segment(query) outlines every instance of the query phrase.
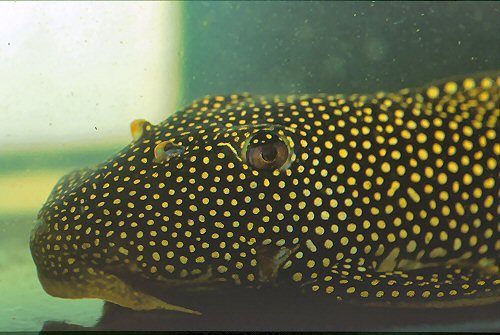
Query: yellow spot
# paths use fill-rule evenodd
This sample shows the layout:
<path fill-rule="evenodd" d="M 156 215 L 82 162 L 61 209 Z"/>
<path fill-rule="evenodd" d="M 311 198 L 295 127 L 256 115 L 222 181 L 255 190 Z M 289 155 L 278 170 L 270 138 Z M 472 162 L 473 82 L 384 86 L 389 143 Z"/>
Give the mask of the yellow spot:
<path fill-rule="evenodd" d="M 448 164 L 448 170 L 452 173 L 457 173 L 459 168 L 458 164 L 456 162 L 452 161 L 451 160 Z"/>
<path fill-rule="evenodd" d="M 466 173 L 463 178 L 463 183 L 466 185 L 470 185 L 472 182 L 472 176 L 470 174 Z"/>
<path fill-rule="evenodd" d="M 481 176 L 483 172 L 483 167 L 479 164 L 475 164 L 473 167 L 473 171 L 474 175 L 479 176 Z"/>
<path fill-rule="evenodd" d="M 320 226 L 317 226 L 315 229 L 316 234 L 319 235 L 323 235 L 324 233 L 324 228 Z"/>
<path fill-rule="evenodd" d="M 437 130 L 434 134 L 434 136 L 437 140 L 441 142 L 443 141 L 445 137 L 445 133 L 441 130 Z"/>
<path fill-rule="evenodd" d="M 493 80 L 491 78 L 487 77 L 486 77 L 481 80 L 481 86 L 483 89 L 487 89 L 491 88 L 493 84 Z"/>
<path fill-rule="evenodd" d="M 390 171 L 390 164 L 386 162 L 384 162 L 381 166 L 382 171 L 385 173 L 391 172 Z"/>
<path fill-rule="evenodd" d="M 458 88 L 457 84 L 454 82 L 447 82 L 444 87 L 444 90 L 446 94 L 452 95 L 456 93 Z"/>
<path fill-rule="evenodd" d="M 439 90 L 436 86 L 432 86 L 428 88 L 426 94 L 427 92 L 427 95 L 430 99 L 434 99 L 438 98 L 439 94 Z"/>
<path fill-rule="evenodd" d="M 410 186 L 407 190 L 407 192 L 410 197 L 415 203 L 419 203 L 420 201 L 420 197 L 418 193 L 411 187 Z"/>
<path fill-rule="evenodd" d="M 448 235 L 446 231 L 441 231 L 439 235 L 441 241 L 447 241 L 448 239 Z"/>
<path fill-rule="evenodd" d="M 490 170 L 494 170 L 497 165 L 496 159 L 494 158 L 489 158 L 487 161 L 487 166 Z"/>
<path fill-rule="evenodd" d="M 321 217 L 323 220 L 327 220 L 331 217 L 330 216 L 329 212 L 325 211 L 322 211 L 321 216 Z"/>
<path fill-rule="evenodd" d="M 429 244 L 433 237 L 432 231 L 431 233 L 430 231 L 426 233 L 425 236 L 424 240 L 426 244 Z"/>
<path fill-rule="evenodd" d="M 422 143 L 422 144 L 426 142 L 427 140 L 427 136 L 423 133 L 419 133 L 417 136 L 417 142 Z"/>
<path fill-rule="evenodd" d="M 474 88 L 475 87 L 475 83 L 473 79 L 471 78 L 466 78 L 463 82 L 463 86 L 465 90 L 470 90 Z"/>
<path fill-rule="evenodd" d="M 478 100 L 481 101 L 488 101 L 489 97 L 489 93 L 487 92 L 481 92 L 478 97 Z"/>
<path fill-rule="evenodd" d="M 317 249 L 314 243 L 309 239 L 306 241 L 306 245 L 308 249 L 312 252 L 316 252 L 317 250 Z"/>
<path fill-rule="evenodd" d="M 122 247 L 119 247 L 118 251 L 122 254 L 127 255 L 129 254 L 129 251 L 126 249 Z"/>
<path fill-rule="evenodd" d="M 427 160 L 428 158 L 428 153 L 425 149 L 421 148 L 422 149 L 419 149 L 418 153 L 418 157 L 422 160 Z"/>
<path fill-rule="evenodd" d="M 433 249 L 429 254 L 429 255 L 431 258 L 442 257 L 446 256 L 447 252 L 447 250 L 441 247 L 440 247 Z"/>
<path fill-rule="evenodd" d="M 447 175 L 443 173 L 440 173 L 438 176 L 438 180 L 439 184 L 443 185 L 446 184 L 447 180 Z"/>
<path fill-rule="evenodd" d="M 415 241 L 414 240 L 410 240 L 412 241 L 409 241 L 406 247 L 407 252 L 410 253 L 414 252 L 416 249 L 417 245 Z"/>

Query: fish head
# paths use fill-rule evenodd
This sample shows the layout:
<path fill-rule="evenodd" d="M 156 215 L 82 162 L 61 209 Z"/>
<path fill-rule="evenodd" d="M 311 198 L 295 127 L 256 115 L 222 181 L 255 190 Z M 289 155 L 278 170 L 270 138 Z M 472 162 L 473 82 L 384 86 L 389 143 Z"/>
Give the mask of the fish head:
<path fill-rule="evenodd" d="M 143 120 L 135 120 L 131 126 L 134 141 L 110 159 L 95 167 L 75 171 L 65 176 L 57 183 L 38 216 L 36 225 L 31 234 L 31 249 L 42 285 L 50 294 L 66 298 L 89 297 L 103 298 L 117 280 L 158 281 L 172 288 L 204 282 L 225 282 L 254 284 L 275 279 L 277 269 L 300 243 L 297 225 L 303 215 L 315 215 L 304 211 L 307 198 L 314 199 L 321 188 L 310 187 L 313 179 L 327 179 L 327 174 L 316 167 L 322 157 L 306 143 L 320 140 L 319 133 L 309 134 L 307 123 L 303 129 L 287 115 L 298 115 L 293 105 L 278 101 L 256 101 L 248 97 L 233 96 L 205 99 L 155 125 Z"/>

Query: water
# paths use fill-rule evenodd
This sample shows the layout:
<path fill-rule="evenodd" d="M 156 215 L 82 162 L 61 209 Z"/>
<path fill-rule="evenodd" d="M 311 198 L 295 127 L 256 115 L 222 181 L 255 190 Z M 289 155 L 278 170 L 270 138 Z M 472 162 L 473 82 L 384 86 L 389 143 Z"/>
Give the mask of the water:
<path fill-rule="evenodd" d="M 416 86 L 444 77 L 500 68 L 500 4 L 496 2 L 431 2 L 393 3 L 361 2 L 333 3 L 317 2 L 225 3 L 194 2 L 182 4 L 183 34 L 181 96 L 177 104 L 180 108 L 192 100 L 208 94 L 224 94 L 246 91 L 258 94 L 321 92 L 334 93 L 362 93 Z M 86 145 L 84 141 L 77 147 L 64 151 L 59 143 L 51 143 L 51 150 L 36 143 L 23 147 L 10 147 L 0 153 L 0 331 L 36 331 L 41 329 L 46 321 L 63 321 L 84 326 L 92 326 L 100 316 L 103 303 L 98 300 L 64 300 L 48 296 L 40 286 L 28 247 L 30 229 L 40 207 L 58 178 L 72 169 L 101 162 L 128 142 L 120 138 L 111 145 L 105 143 Z M 447 320 L 445 325 L 405 325 L 395 329 L 412 330 L 499 330 L 500 320 L 474 321 Z M 19 92 L 19 99 L 29 99 L 30 92 Z M 167 70 L 157 76 L 170 76 Z M 137 119 L 145 114 L 138 110 Z M 106 77 L 95 80 L 114 80 Z"/>
<path fill-rule="evenodd" d="M 436 79 L 499 68 L 499 8 L 496 2 L 363 2 L 297 2 L 277 1 L 256 4 L 249 2 L 219 4 L 208 2 L 185 3 L 184 8 L 183 58 L 184 62 L 181 101 L 185 104 L 205 94 L 224 94 L 247 91 L 253 94 L 336 93 L 369 93 L 381 90 L 397 90 L 404 87 L 416 87 Z"/>
<path fill-rule="evenodd" d="M 0 261 L 0 329 L 6 331 L 34 331 L 42 329 L 44 323 L 49 320 L 70 320 L 78 324 L 89 326 L 95 323 L 101 313 L 103 302 L 95 299 L 83 300 L 70 300 L 56 299 L 46 294 L 39 283 L 34 265 L 29 250 L 29 237 L 33 221 L 36 217 L 40 205 L 46 198 L 50 190 L 61 176 L 71 170 L 83 165 L 101 162 L 116 150 L 116 146 L 108 146 L 91 150 L 65 151 L 31 151 L 3 153 L 0 159 L 0 187 L 2 191 L 0 198 L 0 245 L 2 250 Z"/>

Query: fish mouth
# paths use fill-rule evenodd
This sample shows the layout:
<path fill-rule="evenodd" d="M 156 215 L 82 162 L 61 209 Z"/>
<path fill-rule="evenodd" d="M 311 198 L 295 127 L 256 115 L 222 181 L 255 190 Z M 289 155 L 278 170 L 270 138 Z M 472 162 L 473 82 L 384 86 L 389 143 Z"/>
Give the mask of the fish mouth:
<path fill-rule="evenodd" d="M 171 304 L 159 298 L 135 289 L 125 281 L 113 274 L 106 273 L 92 274 L 84 273 L 78 280 L 74 279 L 69 280 L 48 276 L 42 271 L 38 271 L 38 278 L 44 290 L 51 296 L 68 299 L 83 299 L 88 298 L 105 300 L 127 308 L 140 311 L 147 310 L 155 310 L 160 309 L 177 311 L 192 314 L 201 314 L 200 312 L 181 306 Z"/>
<path fill-rule="evenodd" d="M 48 225 L 40 215 L 34 222 L 34 226 L 30 234 L 30 247 L 33 259 L 36 266 L 39 282 L 46 293 L 55 297 L 70 299 L 94 298 L 112 302 L 119 305 L 136 310 L 150 310 L 161 309 L 178 311 L 193 314 L 200 314 L 199 312 L 184 307 L 171 304 L 157 297 L 141 291 L 131 285 L 126 279 L 127 275 L 119 275 L 89 264 L 79 258 L 77 254 L 68 255 L 67 251 L 59 250 L 56 254 L 52 247 L 48 254 L 47 238 L 49 234 Z M 68 265 L 74 265 L 73 269 Z"/>

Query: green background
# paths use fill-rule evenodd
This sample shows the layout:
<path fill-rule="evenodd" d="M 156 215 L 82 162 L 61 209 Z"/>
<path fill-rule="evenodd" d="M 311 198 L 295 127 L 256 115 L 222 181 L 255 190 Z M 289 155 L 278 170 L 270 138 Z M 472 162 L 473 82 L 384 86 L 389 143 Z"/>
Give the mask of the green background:
<path fill-rule="evenodd" d="M 181 106 L 207 94 L 225 94 L 247 91 L 253 94 L 326 93 L 368 93 L 381 90 L 392 90 L 424 84 L 429 81 L 449 76 L 500 68 L 500 19 L 498 2 L 367 2 L 316 2 L 294 1 L 262 2 L 183 2 L 183 65 Z"/>

